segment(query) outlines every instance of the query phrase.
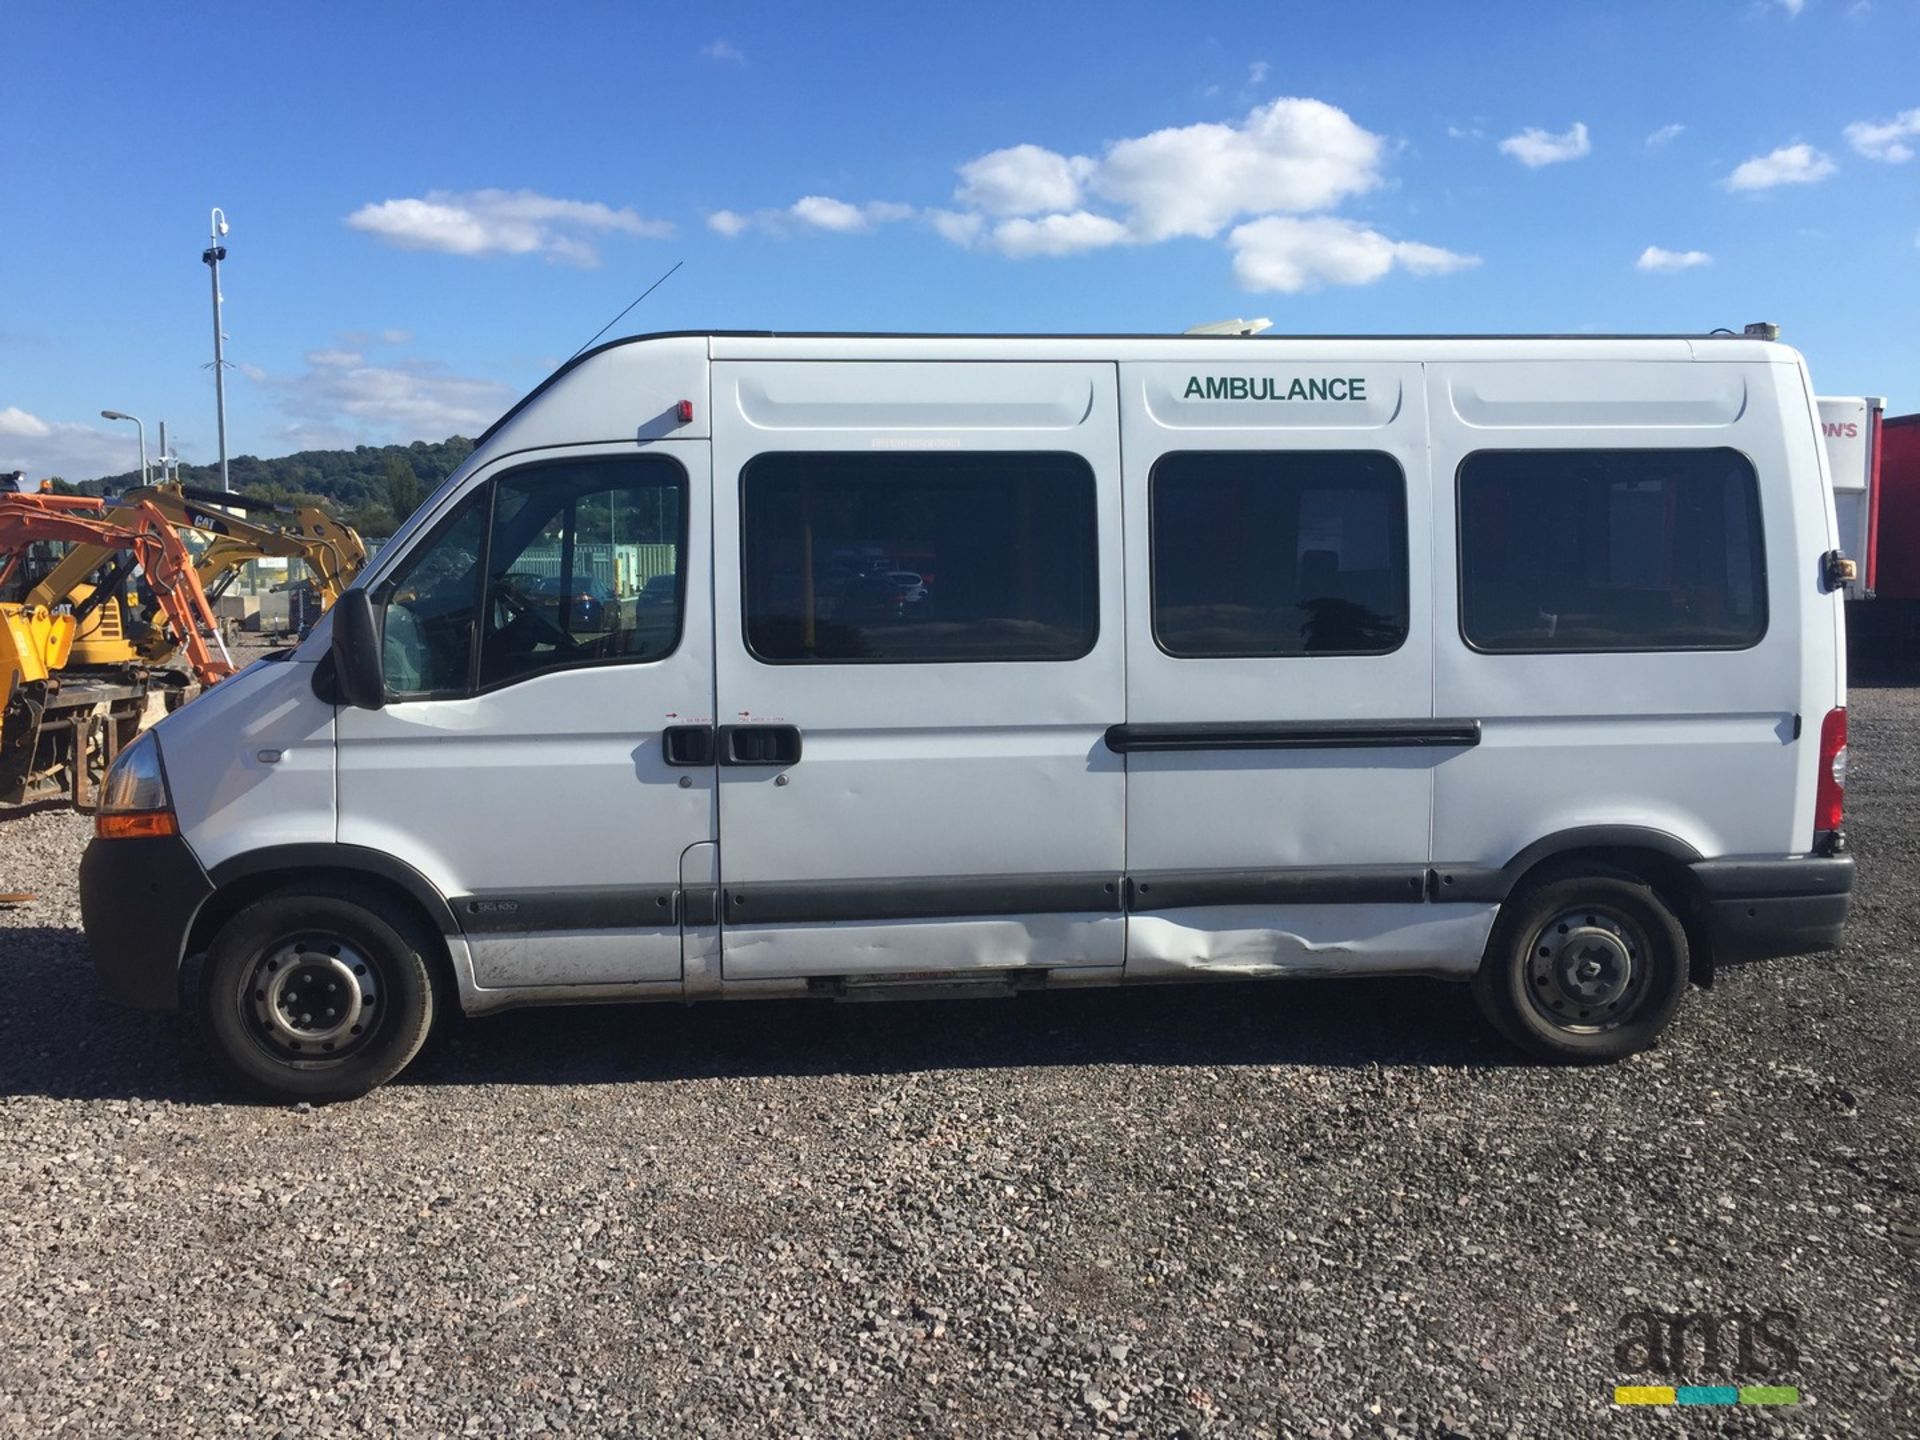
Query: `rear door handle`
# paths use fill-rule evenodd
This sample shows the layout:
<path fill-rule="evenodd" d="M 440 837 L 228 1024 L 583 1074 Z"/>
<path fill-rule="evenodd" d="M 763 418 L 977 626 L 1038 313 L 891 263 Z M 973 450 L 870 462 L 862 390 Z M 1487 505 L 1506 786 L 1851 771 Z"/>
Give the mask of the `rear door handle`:
<path fill-rule="evenodd" d="M 801 731 L 793 725 L 722 725 L 719 731 L 719 764 L 727 766 L 788 766 L 799 762 L 802 752 Z"/>
<path fill-rule="evenodd" d="M 667 765 L 682 767 L 706 767 L 714 765 L 716 760 L 716 738 L 714 728 L 708 725 L 677 725 L 668 727 L 662 733 L 663 758 Z"/>

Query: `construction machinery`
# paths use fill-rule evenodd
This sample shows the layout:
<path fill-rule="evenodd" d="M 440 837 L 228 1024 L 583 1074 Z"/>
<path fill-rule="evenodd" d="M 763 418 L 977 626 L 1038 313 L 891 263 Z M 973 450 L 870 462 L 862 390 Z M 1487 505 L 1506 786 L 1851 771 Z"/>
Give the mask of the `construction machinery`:
<path fill-rule="evenodd" d="M 63 559 L 17 603 L 0 604 L 0 804 L 68 793 L 83 806 L 95 779 L 139 730 L 155 685 L 181 692 L 192 680 L 211 685 L 235 669 L 220 646 L 217 621 L 188 547 L 163 509 L 149 500 L 116 503 L 110 519 L 102 502 L 92 497 L 0 494 L 0 591 L 6 588 L 32 558 L 59 544 L 94 557 L 85 575 L 106 568 L 95 584 L 70 583 L 52 598 L 66 607 L 56 611 L 47 594 L 51 580 L 68 563 Z M 193 672 L 166 671 L 133 648 L 101 664 L 80 664 L 75 641 L 104 610 L 120 619 L 127 585 L 136 575 L 153 600 L 155 615 L 147 630 L 161 633 L 165 659 L 181 651 Z"/>
<path fill-rule="evenodd" d="M 156 513 L 173 526 L 209 537 L 193 561 L 197 577 L 209 600 L 218 599 L 247 563 L 264 558 L 296 559 L 304 563 L 323 611 L 351 583 L 368 558 L 365 545 L 354 530 L 315 506 L 296 506 L 224 492 L 212 492 L 171 483 L 131 488 L 115 501 L 91 501 L 105 521 L 122 524 L 141 514 Z M 53 607 L 72 600 L 79 609 L 90 581 L 114 591 L 110 600 L 90 609 L 75 637 L 71 663 L 77 666 L 124 664 L 137 659 L 160 665 L 171 656 L 177 638 L 158 625 L 138 626 L 127 602 L 125 564 L 106 546 L 76 546 L 43 574 L 24 598 L 26 604 Z M 286 517 L 278 523 L 264 523 L 235 513 Z"/>

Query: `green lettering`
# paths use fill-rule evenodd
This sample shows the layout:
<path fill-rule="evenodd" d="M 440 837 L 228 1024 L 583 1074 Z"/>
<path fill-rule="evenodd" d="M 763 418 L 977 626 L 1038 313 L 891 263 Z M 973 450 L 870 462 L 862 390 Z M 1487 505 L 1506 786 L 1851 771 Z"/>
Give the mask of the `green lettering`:
<path fill-rule="evenodd" d="M 1194 376 L 1189 379 L 1182 399 L 1190 399 L 1198 397 L 1204 398 L 1205 392 L 1200 377 Z"/>
<path fill-rule="evenodd" d="M 1336 401 L 1350 398 L 1348 392 L 1348 381 L 1341 378 L 1331 378 L 1326 382 L 1328 398 Z"/>
<path fill-rule="evenodd" d="M 1358 377 L 1349 378 L 1348 385 L 1350 398 L 1356 401 L 1362 401 L 1366 399 L 1364 378 Z"/>
<path fill-rule="evenodd" d="M 1228 398 L 1226 381 L 1221 377 L 1208 377 L 1205 386 L 1205 399 L 1224 399 Z"/>
<path fill-rule="evenodd" d="M 1287 396 L 1287 400 L 1296 400 L 1309 398 L 1305 383 L 1297 376 L 1292 382 Z"/>
<path fill-rule="evenodd" d="M 1324 379 L 1311 379 L 1308 386 L 1308 398 L 1322 400 L 1328 399 L 1328 382 Z"/>

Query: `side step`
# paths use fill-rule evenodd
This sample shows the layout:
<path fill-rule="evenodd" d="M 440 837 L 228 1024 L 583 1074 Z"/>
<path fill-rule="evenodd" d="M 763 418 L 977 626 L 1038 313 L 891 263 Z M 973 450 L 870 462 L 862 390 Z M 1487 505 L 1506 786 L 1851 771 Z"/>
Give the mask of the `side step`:
<path fill-rule="evenodd" d="M 1016 971 L 967 971 L 928 973 L 896 973 L 814 978 L 807 983 L 811 995 L 847 1002 L 904 1001 L 1007 998 L 1021 991 L 1046 988 L 1046 971 Z"/>

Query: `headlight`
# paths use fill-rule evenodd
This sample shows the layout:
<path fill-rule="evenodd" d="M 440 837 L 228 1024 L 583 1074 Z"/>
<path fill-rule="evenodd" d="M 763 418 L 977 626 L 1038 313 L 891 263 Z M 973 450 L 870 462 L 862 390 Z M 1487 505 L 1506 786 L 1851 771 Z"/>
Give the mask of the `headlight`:
<path fill-rule="evenodd" d="M 160 758 L 158 743 L 151 733 L 143 733 L 118 756 L 106 776 L 96 814 L 96 836 L 105 839 L 177 834 L 178 827 Z"/>

